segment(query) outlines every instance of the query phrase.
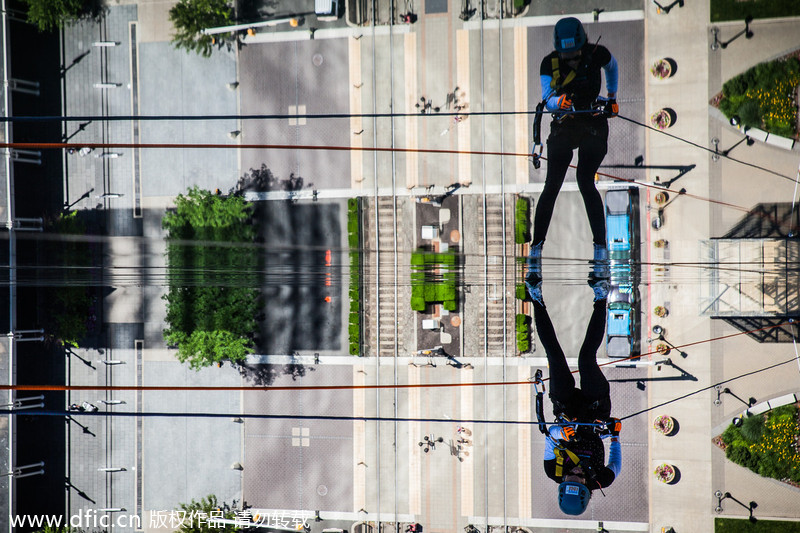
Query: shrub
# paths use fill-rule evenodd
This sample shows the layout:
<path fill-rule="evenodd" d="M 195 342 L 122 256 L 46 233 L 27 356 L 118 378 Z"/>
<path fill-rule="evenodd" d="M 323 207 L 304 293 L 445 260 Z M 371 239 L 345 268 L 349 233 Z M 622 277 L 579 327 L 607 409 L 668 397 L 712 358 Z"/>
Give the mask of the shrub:
<path fill-rule="evenodd" d="M 429 302 L 442 302 L 444 309 L 454 312 L 457 308 L 458 300 L 457 285 L 459 256 L 453 252 L 441 253 L 434 253 L 417 250 L 411 254 L 410 262 L 411 268 L 411 308 L 416 311 L 425 311 Z"/>
<path fill-rule="evenodd" d="M 755 471 L 758 467 L 758 460 L 750 451 L 746 445 L 740 445 L 736 444 L 728 447 L 726 450 L 726 457 L 735 463 Z"/>
<path fill-rule="evenodd" d="M 779 135 L 790 137 L 796 134 L 797 105 L 792 96 L 800 83 L 800 61 L 794 57 L 759 64 L 723 84 L 723 98 L 719 103 L 720 110 L 729 118 L 738 114 L 741 121 L 746 126 L 763 128 L 767 131 Z"/>
<path fill-rule="evenodd" d="M 349 337 L 349 354 L 354 355 L 360 355 L 360 347 L 361 341 L 360 337 L 361 323 L 360 319 L 361 297 L 360 270 L 361 265 L 360 236 L 359 202 L 357 198 L 349 198 L 347 204 L 347 220 L 350 267 L 350 284 L 349 288 L 350 308 L 348 333 Z"/>
<path fill-rule="evenodd" d="M 751 443 L 757 442 L 761 437 L 763 433 L 765 424 L 765 418 L 760 415 L 755 415 L 753 416 L 749 416 L 744 419 L 740 431 L 742 437 L 747 441 Z"/>
<path fill-rule="evenodd" d="M 781 480 L 792 479 L 800 481 L 800 451 L 796 449 L 799 430 L 797 416 L 797 407 L 792 404 L 771 410 L 766 416 L 755 416 L 745 419 L 741 428 L 737 428 L 731 424 L 720 437 L 727 444 L 726 456 L 734 462 L 746 467 L 763 476 Z"/>
<path fill-rule="evenodd" d="M 415 311 L 424 312 L 426 308 L 426 302 L 424 297 L 414 296 L 412 294 L 411 303 L 411 308 Z"/>
<path fill-rule="evenodd" d="M 762 118 L 761 109 L 757 101 L 753 100 L 747 100 L 740 105 L 738 109 L 738 113 L 741 123 L 749 127 L 760 128 L 762 125 Z"/>
<path fill-rule="evenodd" d="M 531 239 L 530 230 L 530 204 L 528 198 L 519 197 L 516 202 L 515 215 L 515 242 L 518 244 L 522 244 L 529 241 Z"/>
<path fill-rule="evenodd" d="M 527 353 L 530 349 L 531 323 L 532 321 L 530 316 L 523 314 L 517 314 L 515 318 L 516 328 L 517 349 L 521 353 Z"/>
<path fill-rule="evenodd" d="M 526 288 L 524 284 L 517 284 L 515 288 L 515 295 L 517 299 L 525 301 L 528 301 L 528 294 Z"/>
<path fill-rule="evenodd" d="M 724 443 L 729 446 L 733 444 L 734 442 L 742 440 L 740 429 L 732 424 L 730 424 L 722 434 L 721 438 Z"/>

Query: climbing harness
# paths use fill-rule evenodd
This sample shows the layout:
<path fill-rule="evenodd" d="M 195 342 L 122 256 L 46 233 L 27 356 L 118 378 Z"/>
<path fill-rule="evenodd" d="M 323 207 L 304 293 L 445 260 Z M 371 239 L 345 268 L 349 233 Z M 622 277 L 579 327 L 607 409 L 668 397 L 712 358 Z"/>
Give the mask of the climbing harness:
<path fill-rule="evenodd" d="M 564 86 L 568 85 L 572 80 L 576 77 L 577 73 L 575 69 L 571 69 L 569 73 L 565 77 L 563 82 L 560 82 L 560 65 L 559 58 L 557 55 L 551 58 L 552 78 L 550 85 L 555 94 L 560 94 Z"/>

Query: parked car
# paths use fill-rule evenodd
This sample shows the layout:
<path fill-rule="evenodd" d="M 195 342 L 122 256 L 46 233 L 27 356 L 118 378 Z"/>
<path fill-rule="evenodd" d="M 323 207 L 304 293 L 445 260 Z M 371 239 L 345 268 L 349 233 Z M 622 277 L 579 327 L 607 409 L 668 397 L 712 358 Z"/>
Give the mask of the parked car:
<path fill-rule="evenodd" d="M 611 189 L 605 194 L 607 238 L 610 266 L 610 289 L 608 299 L 606 349 L 609 358 L 626 358 L 640 354 L 640 303 L 638 286 L 640 275 L 639 201 L 638 188 L 630 187 L 619 189 Z"/>

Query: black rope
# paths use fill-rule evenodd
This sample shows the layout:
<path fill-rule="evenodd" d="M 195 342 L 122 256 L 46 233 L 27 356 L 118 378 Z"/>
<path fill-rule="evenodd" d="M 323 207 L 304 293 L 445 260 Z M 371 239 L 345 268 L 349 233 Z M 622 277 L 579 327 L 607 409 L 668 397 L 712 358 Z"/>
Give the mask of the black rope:
<path fill-rule="evenodd" d="M 727 159 L 731 161 L 764 171 L 768 173 L 794 182 L 795 178 L 791 177 L 769 169 L 762 166 L 746 162 L 740 159 L 736 159 L 716 150 L 701 145 L 689 140 L 667 132 L 627 117 L 620 115 L 617 116 L 624 120 L 675 139 L 695 147 Z"/>
<path fill-rule="evenodd" d="M 0 415 L 45 416 L 72 417 L 79 416 L 102 417 L 144 417 L 151 418 L 155 417 L 172 418 L 240 418 L 263 419 L 305 420 L 352 421 L 377 422 L 411 422 L 484 424 L 539 425 L 538 421 L 479 419 L 448 419 L 400 417 L 316 415 L 306 415 L 239 413 L 168 412 L 144 412 L 102 411 L 88 412 L 60 410 L 31 410 L 19 411 L 8 409 L 0 410 Z M 636 412 L 623 416 L 618 420 L 625 420 L 651 411 L 730 382 L 775 368 L 796 361 L 796 356 L 781 362 L 777 363 L 727 379 Z M 574 425 L 597 426 L 602 424 L 592 423 L 580 423 L 542 422 L 547 425 Z"/>
<path fill-rule="evenodd" d="M 778 367 L 797 360 L 797 356 L 785 361 L 778 363 L 756 370 L 744 373 L 740 375 L 699 389 L 653 406 L 633 413 L 620 418 L 621 421 L 639 415 L 692 396 L 697 394 L 714 388 L 717 386 L 727 383 L 774 368 Z"/>

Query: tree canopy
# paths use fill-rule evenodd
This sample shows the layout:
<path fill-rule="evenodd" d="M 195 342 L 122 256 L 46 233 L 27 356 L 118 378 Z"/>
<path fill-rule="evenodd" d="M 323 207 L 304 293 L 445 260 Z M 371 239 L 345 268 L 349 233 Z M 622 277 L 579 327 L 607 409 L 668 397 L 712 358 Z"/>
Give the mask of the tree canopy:
<path fill-rule="evenodd" d="M 196 370 L 225 360 L 242 361 L 254 350 L 252 340 L 256 326 L 257 301 L 259 295 L 258 254 L 253 242 L 256 232 L 250 222 L 251 206 L 240 197 L 224 197 L 194 187 L 188 193 L 177 197 L 175 210 L 167 213 L 161 222 L 167 232 L 167 256 L 169 280 L 169 292 L 163 297 L 167 302 L 167 328 L 164 333 L 167 343 L 178 348 L 178 359 Z"/>
<path fill-rule="evenodd" d="M 172 41 L 177 48 L 183 48 L 190 51 L 194 51 L 205 57 L 210 57 L 215 47 L 220 48 L 224 43 L 220 36 L 204 35 L 200 30 L 229 25 L 233 18 L 233 10 L 228 4 L 226 0 L 181 0 L 169 10 L 169 17 L 174 26 L 176 31 Z"/>
<path fill-rule="evenodd" d="M 61 28 L 66 24 L 79 19 L 99 18 L 105 8 L 102 0 L 22 0 L 23 4 L 27 5 L 27 21 L 36 26 L 42 32 L 52 31 Z"/>

